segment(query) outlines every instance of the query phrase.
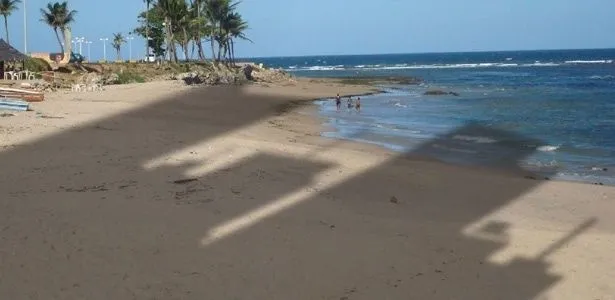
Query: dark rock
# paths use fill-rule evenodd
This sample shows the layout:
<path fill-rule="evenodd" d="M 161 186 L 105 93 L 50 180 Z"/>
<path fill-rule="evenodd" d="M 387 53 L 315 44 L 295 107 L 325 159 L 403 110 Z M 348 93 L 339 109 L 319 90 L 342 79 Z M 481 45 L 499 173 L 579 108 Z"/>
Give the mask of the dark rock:
<path fill-rule="evenodd" d="M 254 68 L 251 64 L 249 64 L 245 66 L 243 70 L 244 76 L 245 76 L 247 80 L 253 81 L 254 79 L 252 75 Z"/>
<path fill-rule="evenodd" d="M 396 204 L 400 203 L 399 202 L 399 200 L 394 196 L 393 195 L 390 199 L 390 202 Z"/>
<path fill-rule="evenodd" d="M 183 184 L 199 180 L 196 178 L 188 178 L 186 179 L 181 179 L 173 181 L 174 184 Z"/>
<path fill-rule="evenodd" d="M 441 90 L 429 90 L 425 92 L 424 95 L 429 96 L 440 96 L 447 95 L 460 96 L 459 93 L 455 92 L 452 91 L 448 92 Z"/>
<path fill-rule="evenodd" d="M 424 95 L 429 96 L 447 95 L 448 95 L 448 93 L 444 91 L 440 90 L 429 90 L 425 92 Z"/>

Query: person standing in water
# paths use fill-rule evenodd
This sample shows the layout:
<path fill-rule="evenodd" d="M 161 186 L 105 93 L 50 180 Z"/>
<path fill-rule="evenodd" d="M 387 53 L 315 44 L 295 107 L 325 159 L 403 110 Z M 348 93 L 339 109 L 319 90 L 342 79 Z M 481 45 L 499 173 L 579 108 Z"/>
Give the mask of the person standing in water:
<path fill-rule="evenodd" d="M 360 113 L 361 107 L 361 101 L 360 97 L 358 97 L 355 103 L 355 107 L 358 113 L 359 111 Z"/>
<path fill-rule="evenodd" d="M 352 97 L 348 97 L 347 103 L 347 107 L 349 111 L 351 110 L 353 106 Z"/>
<path fill-rule="evenodd" d="M 340 93 L 338 93 L 335 99 L 336 103 L 337 111 L 339 111 L 341 107 L 341 98 L 339 94 Z"/>

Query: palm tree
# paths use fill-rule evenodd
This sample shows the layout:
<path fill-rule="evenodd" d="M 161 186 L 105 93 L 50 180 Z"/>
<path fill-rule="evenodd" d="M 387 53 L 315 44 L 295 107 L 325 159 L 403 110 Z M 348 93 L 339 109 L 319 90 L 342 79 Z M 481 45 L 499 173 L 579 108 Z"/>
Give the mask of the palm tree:
<path fill-rule="evenodd" d="M 56 37 L 61 48 L 62 53 L 64 53 L 64 47 L 58 33 L 58 27 L 62 33 L 63 38 L 66 39 L 66 30 L 71 23 L 74 22 L 74 18 L 77 12 L 78 11 L 73 10 L 69 10 L 67 6 L 67 1 L 63 1 L 65 2 L 48 3 L 47 10 L 41 8 L 42 17 L 41 21 L 45 22 L 48 25 L 54 30 Z"/>
<path fill-rule="evenodd" d="M 203 51 L 202 38 L 208 36 L 210 32 L 208 24 L 209 23 L 205 16 L 202 15 L 202 0 L 194 0 L 193 2 L 191 1 L 189 12 L 190 12 L 190 18 L 189 27 L 193 43 L 198 49 L 198 55 L 200 60 L 204 60 L 205 56 Z"/>
<path fill-rule="evenodd" d="M 117 55 L 117 59 L 118 61 L 121 60 L 121 48 L 122 44 L 126 43 L 126 40 L 122 33 L 115 33 L 112 41 L 112 45 L 113 47 L 116 51 Z"/>
<path fill-rule="evenodd" d="M 228 45 L 230 49 L 229 58 L 232 64 L 236 63 L 235 62 L 234 47 L 234 41 L 233 39 L 237 38 L 245 40 L 252 42 L 245 34 L 245 32 L 248 28 L 248 24 L 243 19 L 239 13 L 233 12 L 227 20 L 226 29 L 228 31 L 229 39 L 230 44 Z"/>
<path fill-rule="evenodd" d="M 169 59 L 173 59 L 176 63 L 178 61 L 175 46 L 175 33 L 181 32 L 181 25 L 182 20 L 187 13 L 187 5 L 185 0 L 158 0 L 157 5 L 164 19 L 167 47 L 167 52 L 169 55 Z"/>
<path fill-rule="evenodd" d="M 9 45 L 10 44 L 9 35 L 8 25 L 8 21 L 7 19 L 12 13 L 18 9 L 17 4 L 22 2 L 20 1 L 22 0 L 0 0 L 0 13 L 2 16 L 3 14 L 6 33 L 6 41 Z"/>
<path fill-rule="evenodd" d="M 211 24 L 211 30 L 212 30 L 210 43 L 213 57 L 217 57 L 215 61 L 220 61 L 224 52 L 225 55 L 228 50 L 229 37 L 228 26 L 227 24 L 234 13 L 239 2 L 233 2 L 230 0 L 205 0 L 204 9 L 207 18 Z M 215 51 L 214 40 L 218 45 L 218 51 L 217 56 Z"/>

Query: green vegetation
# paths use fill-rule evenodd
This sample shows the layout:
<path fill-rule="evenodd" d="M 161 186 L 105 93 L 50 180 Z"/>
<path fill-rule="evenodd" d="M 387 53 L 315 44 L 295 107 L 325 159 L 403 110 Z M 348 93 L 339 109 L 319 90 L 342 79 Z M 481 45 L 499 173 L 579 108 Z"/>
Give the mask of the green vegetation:
<path fill-rule="evenodd" d="M 39 58 L 35 58 L 29 57 L 25 60 L 24 64 L 24 68 L 27 70 L 34 72 L 39 72 L 52 70 L 49 64 L 44 60 Z"/>
<path fill-rule="evenodd" d="M 138 74 L 139 73 L 129 72 L 122 72 L 120 73 L 116 73 L 118 76 L 116 81 L 115 84 L 140 83 L 141 83 L 145 82 L 145 78 Z"/>
<path fill-rule="evenodd" d="M 8 25 L 8 18 L 12 13 L 18 9 L 17 4 L 21 3 L 21 1 L 19 0 L 0 0 L 0 13 L 4 18 L 4 22 L 6 34 L 6 42 L 10 44 Z"/>
<path fill-rule="evenodd" d="M 235 39 L 249 40 L 244 33 L 249 27 L 240 14 L 236 11 L 238 3 L 230 0 L 194 0 L 188 3 L 184 0 L 144 0 L 150 8 L 138 16 L 138 20 L 141 26 L 137 27 L 133 32 L 149 40 L 149 45 L 157 56 L 166 55 L 169 61 L 178 62 L 176 50 L 179 47 L 186 57 L 190 57 L 189 52 L 194 51 L 196 46 L 199 60 L 205 60 L 205 53 L 202 40 L 209 41 L 212 61 L 234 64 L 235 60 L 234 53 Z"/>

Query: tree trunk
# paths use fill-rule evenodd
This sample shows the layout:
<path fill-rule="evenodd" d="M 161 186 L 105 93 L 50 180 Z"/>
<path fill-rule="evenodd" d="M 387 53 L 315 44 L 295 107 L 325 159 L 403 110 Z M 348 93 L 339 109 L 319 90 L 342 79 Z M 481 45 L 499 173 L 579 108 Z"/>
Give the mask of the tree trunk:
<path fill-rule="evenodd" d="M 63 47 L 62 42 L 59 35 L 58 30 L 57 28 L 54 28 L 54 31 L 59 44 L 61 48 L 61 53 L 64 53 L 64 45 Z"/>
<path fill-rule="evenodd" d="M 231 63 L 234 67 L 235 63 L 235 43 L 232 38 L 231 41 Z"/>
<path fill-rule="evenodd" d="M 214 37 L 212 37 L 214 36 L 210 37 L 210 41 L 212 56 L 212 61 L 216 61 L 216 55 L 214 41 Z"/>
<path fill-rule="evenodd" d="M 193 60 L 194 59 L 195 45 L 193 42 L 191 45 L 190 61 L 191 60 Z"/>
<path fill-rule="evenodd" d="M 183 47 L 184 57 L 187 62 L 189 59 L 189 44 L 187 43 L 183 43 L 182 49 Z"/>
<path fill-rule="evenodd" d="M 65 28 L 60 27 L 60 29 L 62 36 L 62 40 L 65 41 L 66 41 L 66 33 Z M 71 50 L 68 54 L 70 55 L 68 56 L 72 56 L 72 47 L 70 48 Z M 63 49 L 63 53 L 65 52 L 66 46 L 68 46 L 69 45 L 64 45 Z M 70 43 L 71 43 L 71 41 L 67 41 Z"/>
<path fill-rule="evenodd" d="M 217 61 L 219 62 L 221 61 L 222 49 L 223 45 L 221 41 L 218 40 L 218 46 Z"/>
<path fill-rule="evenodd" d="M 146 49 L 145 54 L 145 62 L 149 62 L 149 53 L 150 55 L 149 48 L 149 25 L 150 27 L 149 20 L 150 0 L 146 0 L 146 38 L 145 45 Z"/>
<path fill-rule="evenodd" d="M 8 26 L 7 15 L 4 15 L 4 21 L 6 33 L 6 40 L 7 44 L 11 45 L 10 44 L 9 35 Z"/>
<path fill-rule="evenodd" d="M 204 56 L 203 46 L 200 40 L 201 40 L 199 35 L 198 37 L 195 37 L 194 43 L 196 44 L 197 48 L 198 55 L 200 60 L 202 61 L 205 60 L 205 54 Z"/>
<path fill-rule="evenodd" d="M 168 61 L 172 60 L 174 56 L 174 52 L 175 52 L 173 48 L 174 46 L 174 42 L 173 42 L 171 29 L 172 27 L 170 23 L 170 19 L 167 17 L 165 17 L 165 22 L 166 26 L 165 27 L 166 43 L 167 47 Z"/>
<path fill-rule="evenodd" d="M 117 49 L 116 47 L 117 61 L 121 61 L 121 50 L 119 47 Z"/>
<path fill-rule="evenodd" d="M 197 23 L 196 34 L 194 41 L 194 43 L 196 43 L 198 51 L 199 60 L 202 61 L 205 59 L 203 51 L 203 49 L 201 41 L 201 33 L 200 28 L 201 30 L 200 17 L 200 0 L 194 0 L 194 5 L 196 8 Z"/>
<path fill-rule="evenodd" d="M 185 60 L 189 60 L 188 53 L 188 48 L 190 39 L 186 30 L 185 26 L 182 26 L 182 30 L 183 34 L 182 43 L 184 50 L 184 56 Z"/>

